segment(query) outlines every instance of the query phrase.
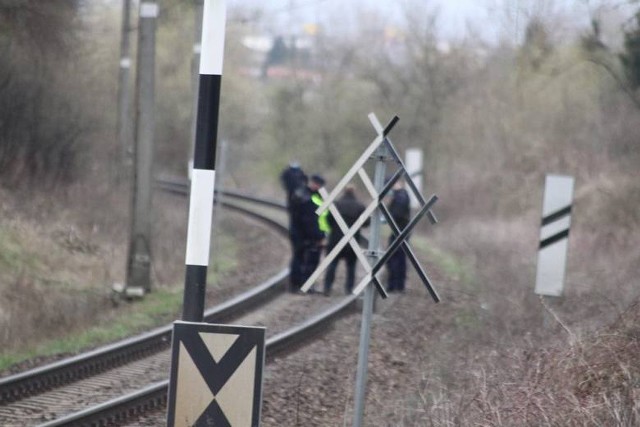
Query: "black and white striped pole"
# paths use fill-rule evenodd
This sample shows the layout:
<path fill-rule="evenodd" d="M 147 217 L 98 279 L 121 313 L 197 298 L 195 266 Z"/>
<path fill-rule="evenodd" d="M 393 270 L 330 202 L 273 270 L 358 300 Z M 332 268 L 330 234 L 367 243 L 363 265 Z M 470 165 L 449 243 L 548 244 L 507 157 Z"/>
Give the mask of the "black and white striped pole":
<path fill-rule="evenodd" d="M 199 73 L 201 46 L 203 16 L 204 0 L 194 0 L 194 40 L 191 69 L 192 73 L 192 94 L 193 98 L 192 102 L 191 121 L 191 143 L 189 144 L 188 161 L 187 169 L 190 180 L 193 168 L 193 159 L 195 148 L 195 139 L 197 123 L 198 99 Z"/>
<path fill-rule="evenodd" d="M 193 167 L 191 179 L 188 228 L 186 254 L 186 269 L 182 319 L 187 321 L 201 322 L 203 318 L 207 271 L 209 263 L 212 223 L 218 122 L 225 35 L 226 13 L 226 0 L 205 0 L 204 4 L 197 114 Z"/>
<path fill-rule="evenodd" d="M 570 176 L 552 175 L 546 175 L 538 255 L 538 261 L 536 278 L 535 293 L 542 296 L 558 297 L 562 295 L 565 274 L 569 232 L 571 223 L 572 202 L 574 185 L 574 178 Z"/>

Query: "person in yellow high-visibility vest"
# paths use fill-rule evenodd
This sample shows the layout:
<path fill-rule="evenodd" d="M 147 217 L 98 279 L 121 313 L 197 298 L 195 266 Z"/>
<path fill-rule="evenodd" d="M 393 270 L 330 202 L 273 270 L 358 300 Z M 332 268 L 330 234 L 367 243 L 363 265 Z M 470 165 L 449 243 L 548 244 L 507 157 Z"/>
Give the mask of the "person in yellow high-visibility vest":
<path fill-rule="evenodd" d="M 318 216 L 315 212 L 318 206 L 322 203 L 322 199 L 318 191 L 325 183 L 324 177 L 315 174 L 310 177 L 305 191 L 308 196 L 301 194 L 299 208 L 296 219 L 302 238 L 302 252 L 301 273 L 299 282 L 294 284 L 294 291 L 304 284 L 318 266 L 320 259 L 322 249 L 325 245 L 326 241 L 326 237 L 330 230 L 328 219 L 328 212 Z"/>
<path fill-rule="evenodd" d="M 327 209 L 318 216 L 318 222 L 319 228 L 327 237 L 331 231 L 331 227 L 329 223 L 328 218 L 329 210 Z M 318 207 L 322 206 L 323 199 L 317 191 L 312 193 L 311 198 L 312 202 Z M 322 188 L 322 185 L 319 187 L 317 188 Z"/>

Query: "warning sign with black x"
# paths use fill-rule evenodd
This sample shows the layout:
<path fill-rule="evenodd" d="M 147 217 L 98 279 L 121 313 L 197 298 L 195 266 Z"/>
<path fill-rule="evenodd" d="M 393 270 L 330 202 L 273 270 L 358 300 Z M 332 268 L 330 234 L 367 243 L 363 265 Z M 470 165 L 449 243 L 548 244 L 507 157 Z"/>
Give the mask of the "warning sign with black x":
<path fill-rule="evenodd" d="M 262 375 L 264 363 L 265 328 L 259 327 L 231 326 L 178 321 L 174 323 L 172 343 L 172 361 L 168 403 L 167 426 L 185 427 L 189 426 L 252 427 L 259 425 L 261 401 Z"/>
<path fill-rule="evenodd" d="M 359 294 L 371 282 L 384 299 L 388 296 L 377 275 L 386 263 L 397 250 L 403 250 L 435 302 L 439 302 L 439 296 L 412 250 L 407 239 L 422 217 L 426 215 L 433 225 L 438 221 L 431 209 L 438 199 L 434 194 L 428 201 L 424 199 L 389 138 L 388 134 L 398 121 L 397 115 L 384 129 L 373 112 L 369 118 L 378 135 L 374 140 L 330 193 L 322 188 L 319 191 L 323 201 L 316 211 L 318 215 L 328 209 L 342 232 L 343 236 L 327 255 L 300 289 L 306 293 L 345 246 L 349 244 L 367 273 L 355 287 L 352 293 Z M 389 246 L 373 264 L 370 263 L 355 239 L 356 233 L 376 210 L 380 212 L 390 227 L 394 238 Z M 352 225 L 348 227 L 333 202 L 357 173 L 372 198 L 371 202 Z M 396 182 L 402 178 L 406 182 L 421 207 L 404 229 L 400 229 L 382 201 L 390 192 Z M 387 156 L 397 164 L 397 169 L 379 192 L 363 168 L 368 160 L 374 157 L 380 146 L 384 147 Z"/>

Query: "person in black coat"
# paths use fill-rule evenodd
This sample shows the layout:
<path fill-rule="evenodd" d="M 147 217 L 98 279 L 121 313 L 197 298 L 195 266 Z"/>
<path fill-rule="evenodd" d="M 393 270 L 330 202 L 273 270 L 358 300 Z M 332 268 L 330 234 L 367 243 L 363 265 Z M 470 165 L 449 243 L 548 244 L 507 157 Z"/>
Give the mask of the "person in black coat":
<path fill-rule="evenodd" d="M 320 229 L 317 213 L 315 213 L 317 206 L 312 199 L 312 195 L 321 184 L 318 177 L 313 179 L 307 184 L 296 189 L 292 195 L 290 208 L 291 216 L 291 222 L 290 233 L 292 233 L 293 255 L 290 270 L 290 292 L 297 292 L 311 275 L 319 263 L 321 249 L 325 242 L 325 235 Z"/>
<path fill-rule="evenodd" d="M 352 292 L 354 286 L 356 263 L 357 257 L 350 245 L 348 243 L 340 252 L 336 258 L 329 264 L 325 277 L 323 294 L 326 296 L 330 296 L 332 285 L 335 278 L 335 273 L 340 260 L 344 259 L 346 266 L 346 270 L 345 293 L 348 294 Z M 351 227 L 364 211 L 365 207 L 356 197 L 354 186 L 347 186 L 344 191 L 343 195 L 335 202 L 335 206 L 347 225 Z M 328 241 L 327 249 L 327 253 L 331 251 L 343 237 L 343 234 L 332 215 L 329 215 L 329 223 L 331 230 Z M 359 229 L 354 237 L 359 241 L 360 235 Z M 363 226 L 368 226 L 368 220 Z"/>
<path fill-rule="evenodd" d="M 290 274 L 290 289 L 293 289 L 295 283 L 299 283 L 301 279 L 302 259 L 302 254 L 301 250 L 302 246 L 299 233 L 293 220 L 294 212 L 297 202 L 294 198 L 296 190 L 305 188 L 307 184 L 307 178 L 300 166 L 297 162 L 291 162 L 288 166 L 284 168 L 279 177 L 282 186 L 286 194 L 286 207 L 288 216 L 289 228 L 289 237 L 291 249 Z"/>
<path fill-rule="evenodd" d="M 391 199 L 388 205 L 388 211 L 401 232 L 407 226 L 410 220 L 410 200 L 408 192 L 404 188 L 403 181 L 399 180 L 394 185 L 392 192 Z M 389 259 L 386 265 L 388 273 L 388 283 L 387 292 L 404 292 L 405 286 L 407 267 L 406 255 L 402 248 L 398 248 L 394 254 Z M 395 236 L 392 234 L 389 239 L 389 245 L 391 244 Z"/>
<path fill-rule="evenodd" d="M 280 181 L 282 186 L 286 193 L 286 201 L 287 207 L 289 207 L 293 193 L 300 187 L 306 185 L 305 174 L 304 172 L 298 163 L 294 161 L 289 164 L 280 174 Z"/>

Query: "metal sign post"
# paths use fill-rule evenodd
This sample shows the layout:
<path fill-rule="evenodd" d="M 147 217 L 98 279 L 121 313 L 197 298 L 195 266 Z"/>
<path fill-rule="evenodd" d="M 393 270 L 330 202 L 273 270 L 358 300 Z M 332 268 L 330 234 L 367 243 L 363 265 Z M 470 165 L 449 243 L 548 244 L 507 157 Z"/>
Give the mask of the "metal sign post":
<path fill-rule="evenodd" d="M 363 422 L 370 334 L 375 295 L 373 285 L 383 298 L 387 298 L 387 293 L 376 275 L 396 250 L 403 250 L 416 270 L 420 279 L 424 283 L 435 302 L 439 302 L 439 297 L 410 247 L 407 240 L 410 233 L 422 217 L 426 215 L 434 225 L 437 221 L 431 210 L 438 198 L 434 195 L 427 202 L 420 193 L 387 135 L 398 122 L 398 118 L 394 117 L 384 129 L 372 112 L 369 118 L 378 135 L 330 193 L 322 187 L 319 191 L 324 201 L 315 213 L 320 214 L 328 208 L 344 236 L 325 257 L 318 267 L 300 289 L 306 293 L 328 266 L 333 261 L 346 245 L 350 245 L 367 274 L 353 291 L 354 295 L 363 292 L 363 306 L 358 363 L 356 375 L 355 402 L 353 425 L 359 427 Z M 349 229 L 334 204 L 336 198 L 357 174 L 373 199 Z M 394 185 L 400 178 L 404 178 L 419 204 L 419 212 L 412 218 L 404 229 L 399 229 L 383 202 L 384 198 L 391 192 Z M 365 254 L 353 237 L 372 214 L 368 249 Z M 386 250 L 382 252 L 380 237 L 383 215 L 395 238 Z M 370 158 L 376 161 L 373 182 L 362 167 Z M 386 162 L 395 162 L 398 167 L 392 177 L 385 182 Z"/>
<path fill-rule="evenodd" d="M 371 286 L 367 286 L 364 293 L 359 352 L 356 379 L 355 402 L 353 426 L 361 426 L 364 412 L 364 406 L 366 390 L 366 385 L 368 361 L 368 354 L 370 338 L 370 327 L 373 311 L 375 293 Z M 381 219 L 377 209 L 371 220 L 371 230 L 369 242 L 369 257 L 371 265 L 375 265 L 379 259 L 380 243 Z M 380 146 L 375 154 L 376 162 L 374 176 L 374 187 L 379 194 L 384 186 L 384 180 L 386 168 L 386 147 Z"/>

